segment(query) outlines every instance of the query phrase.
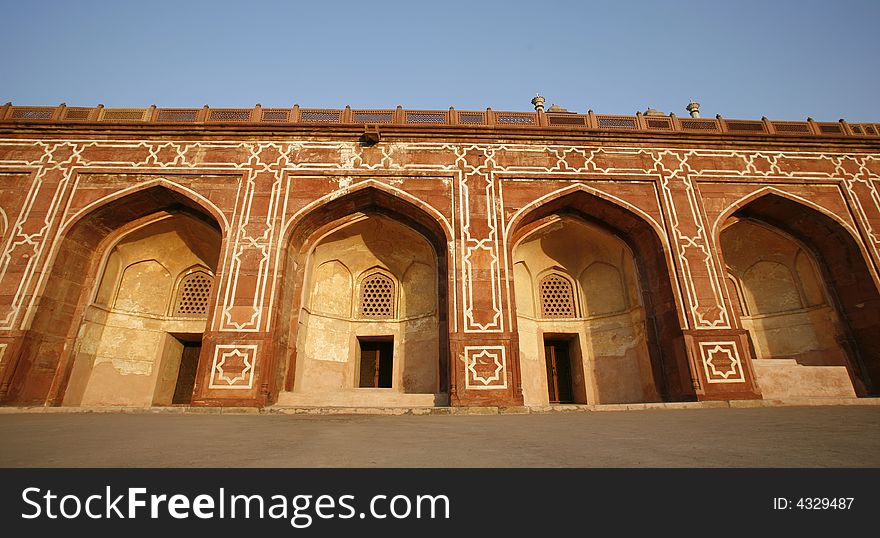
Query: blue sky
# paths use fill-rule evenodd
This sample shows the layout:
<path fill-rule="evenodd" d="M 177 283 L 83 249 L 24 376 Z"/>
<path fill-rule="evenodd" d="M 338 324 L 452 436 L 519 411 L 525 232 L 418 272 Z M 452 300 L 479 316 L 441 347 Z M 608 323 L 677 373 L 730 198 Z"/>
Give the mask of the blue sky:
<path fill-rule="evenodd" d="M 529 110 L 531 97 L 538 91 L 551 102 L 581 112 L 591 109 L 603 114 L 632 114 L 649 106 L 683 116 L 690 97 L 701 102 L 704 116 L 801 120 L 809 116 L 821 121 L 880 121 L 880 39 L 880 0 L 796 1 L 518 1 L 495 2 L 463 1 L 224 1 L 6 1 L 2 3 L 0 102 L 35 105 L 118 106 L 221 107 L 280 106 L 378 108 L 478 109 Z"/>

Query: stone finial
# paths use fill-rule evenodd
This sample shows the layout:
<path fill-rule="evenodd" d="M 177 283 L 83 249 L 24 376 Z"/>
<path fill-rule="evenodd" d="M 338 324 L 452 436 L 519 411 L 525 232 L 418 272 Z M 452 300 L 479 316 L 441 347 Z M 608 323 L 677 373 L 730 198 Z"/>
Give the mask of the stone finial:
<path fill-rule="evenodd" d="M 700 118 L 700 114 L 699 111 L 700 107 L 700 103 L 696 102 L 692 98 L 686 108 L 692 118 Z"/>
<path fill-rule="evenodd" d="M 531 104 L 533 104 L 536 111 L 539 112 L 544 112 L 544 108 L 545 98 L 537 93 L 536 96 L 531 100 Z"/>

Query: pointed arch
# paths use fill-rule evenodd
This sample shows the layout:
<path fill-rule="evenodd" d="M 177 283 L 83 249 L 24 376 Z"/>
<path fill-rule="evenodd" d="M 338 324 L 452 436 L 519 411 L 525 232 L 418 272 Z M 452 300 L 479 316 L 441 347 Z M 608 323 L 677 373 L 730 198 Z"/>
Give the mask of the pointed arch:
<path fill-rule="evenodd" d="M 220 226 L 222 236 L 225 237 L 229 229 L 229 223 L 224 212 L 218 206 L 202 195 L 191 189 L 163 178 L 156 178 L 126 188 L 107 195 L 93 201 L 66 218 L 59 229 L 58 236 L 62 236 L 81 219 L 104 206 L 142 191 L 149 191 L 153 189 L 165 189 L 186 198 L 190 203 L 195 205 L 199 210 L 210 215 Z"/>
<path fill-rule="evenodd" d="M 169 298 L 173 295 L 173 276 L 162 262 L 153 258 L 135 261 L 123 268 L 119 277 L 112 306 L 113 310 L 120 310 L 128 312 L 161 315 L 166 313 Z M 151 280 L 160 284 L 148 294 L 143 294 L 138 285 L 146 274 Z"/>
<path fill-rule="evenodd" d="M 445 276 L 446 264 L 450 262 L 454 265 L 454 258 L 449 259 L 448 246 L 453 240 L 451 227 L 445 217 L 430 205 L 403 191 L 371 179 L 324 196 L 306 205 L 286 220 L 281 232 L 274 267 L 273 280 L 282 282 L 276 292 L 271 295 L 267 323 L 271 327 L 275 317 L 290 298 L 285 299 L 286 279 L 280 279 L 286 270 L 284 259 L 301 258 L 323 237 L 342 227 L 353 224 L 367 213 L 381 214 L 405 224 L 427 239 L 434 249 L 439 265 L 441 261 L 444 268 L 441 274 Z M 452 301 L 451 309 L 455 311 L 454 293 L 449 295 Z M 455 287 L 453 270 L 451 287 Z M 291 252 L 292 247 L 299 252 Z"/>
<path fill-rule="evenodd" d="M 183 217 L 189 219 L 190 223 L 203 227 L 203 231 L 212 229 L 211 223 L 195 217 L 189 213 L 176 214 L 165 211 L 160 211 L 126 223 L 107 235 L 107 237 L 96 246 L 96 251 L 102 254 L 98 267 L 97 274 L 104 274 L 112 253 L 117 245 L 125 241 L 134 234 L 143 229 L 165 220 L 177 217 Z M 100 291 L 96 289 L 90 298 L 93 302 Z M 217 268 L 208 269 L 213 278 Z M 177 275 L 175 282 L 175 290 L 179 279 L 184 275 Z"/>
<path fill-rule="evenodd" d="M 720 235 L 721 229 L 730 217 L 737 211 L 747 205 L 757 200 L 766 196 L 776 196 L 784 198 L 812 209 L 834 220 L 850 232 L 854 238 L 858 238 L 858 234 L 851 224 L 847 222 L 834 213 L 819 205 L 805 198 L 794 195 L 772 186 L 765 186 L 732 202 L 728 207 L 717 216 L 712 226 L 712 232 L 713 236 L 716 240 Z"/>
<path fill-rule="evenodd" d="M 520 227 L 520 221 L 530 212 L 553 201 L 570 195 L 577 192 L 583 192 L 619 206 L 635 214 L 650 224 L 665 242 L 665 230 L 652 216 L 636 206 L 624 200 L 582 183 L 576 183 L 571 185 L 558 189 L 538 198 L 516 211 L 510 218 L 505 229 L 505 237 L 509 236 L 512 230 Z"/>
<path fill-rule="evenodd" d="M 18 363 L 10 386 L 9 399 L 20 403 L 61 404 L 72 370 L 75 345 L 86 308 L 93 297 L 95 285 L 99 282 L 108 247 L 121 237 L 149 224 L 155 224 L 167 215 L 184 215 L 194 218 L 218 232 L 220 246 L 223 240 L 225 216 L 212 204 L 204 204 L 204 199 L 184 188 L 163 179 L 156 179 L 114 193 L 92 202 L 64 221 L 50 249 L 32 303 L 40 306 L 30 308 L 22 323 L 31 344 L 18 358 Z"/>
<path fill-rule="evenodd" d="M 330 205 L 343 199 L 356 198 L 361 191 L 373 191 L 380 192 L 402 203 L 410 205 L 428 215 L 440 224 L 447 241 L 452 240 L 452 228 L 447 218 L 434 207 L 409 193 L 373 179 L 368 179 L 330 193 L 311 202 L 300 209 L 284 222 L 280 236 L 283 245 L 290 241 L 288 236 L 296 226 L 319 208 L 323 209 Z"/>
<path fill-rule="evenodd" d="M 410 194 L 371 179 L 330 194 L 306 205 L 285 221 L 281 234 L 281 249 L 277 252 L 276 277 L 279 285 L 270 305 L 270 318 L 279 333 L 286 334 L 277 341 L 272 364 L 267 367 L 270 374 L 270 392 L 275 399 L 279 392 L 294 390 L 297 367 L 296 336 L 299 332 L 300 308 L 308 291 L 310 258 L 316 247 L 333 234 L 373 217 L 380 217 L 404 226 L 425 240 L 436 268 L 437 294 L 437 311 L 440 348 L 439 359 L 440 392 L 447 392 L 449 379 L 448 338 L 451 295 L 448 291 L 453 277 L 448 270 L 448 246 L 452 240 L 452 231 L 448 221 L 434 208 Z M 398 274 L 394 281 L 395 301 L 399 301 L 401 285 Z M 358 292 L 355 301 L 360 302 L 360 289 L 363 273 L 354 278 Z M 353 310 L 361 308 L 359 303 Z M 395 311 L 400 307 L 395 303 Z"/>
<path fill-rule="evenodd" d="M 525 312 L 529 317 L 536 318 L 539 306 L 536 295 L 532 273 L 525 261 L 513 261 L 513 274 L 514 282 L 527 282 L 528 286 L 514 286 L 515 302 L 520 312 Z M 527 310 L 522 309 L 527 306 Z"/>
<path fill-rule="evenodd" d="M 654 383 L 664 400 L 686 400 L 695 398 L 686 352 L 683 347 L 682 329 L 686 324 L 681 295 L 675 275 L 674 265 L 665 232 L 656 220 L 639 208 L 583 184 L 576 184 L 553 192 L 532 202 L 516 212 L 510 220 L 506 230 L 507 255 L 511 260 L 515 259 L 513 250 L 522 240 L 536 231 L 565 217 L 583 221 L 618 239 L 634 255 L 635 275 L 639 284 L 640 302 L 643 306 L 650 359 Z"/>
<path fill-rule="evenodd" d="M 804 307 L 799 291 L 799 287 L 789 267 L 779 262 L 774 261 L 760 260 L 753 264 L 742 273 L 741 280 L 748 291 L 746 295 L 750 309 L 767 314 L 771 314 L 799 309 Z"/>
<path fill-rule="evenodd" d="M 587 220 L 621 236 L 621 231 L 638 230 L 639 240 L 655 245 L 654 253 L 662 256 L 665 267 L 664 271 L 669 275 L 680 328 L 687 328 L 686 308 L 680 285 L 675 275 L 675 264 L 667 233 L 662 225 L 645 211 L 621 199 L 584 184 L 578 183 L 554 191 L 533 201 L 517 211 L 511 216 L 505 229 L 505 246 L 511 253 L 517 243 L 526 235 L 535 230 L 539 222 L 555 213 L 563 213 L 573 209 Z M 628 247 L 633 250 L 635 245 L 623 235 Z M 577 211 L 578 206 L 587 209 Z"/>
<path fill-rule="evenodd" d="M 854 387 L 859 395 L 880 394 L 880 310 L 880 282 L 875 264 L 860 236 L 852 226 L 841 217 L 810 201 L 772 187 L 766 187 L 738 200 L 720 214 L 714 225 L 714 239 L 723 262 L 725 254 L 721 241 L 721 235 L 731 220 L 747 220 L 767 228 L 790 240 L 810 254 L 817 266 L 832 306 L 840 317 L 841 344 L 849 359 Z"/>

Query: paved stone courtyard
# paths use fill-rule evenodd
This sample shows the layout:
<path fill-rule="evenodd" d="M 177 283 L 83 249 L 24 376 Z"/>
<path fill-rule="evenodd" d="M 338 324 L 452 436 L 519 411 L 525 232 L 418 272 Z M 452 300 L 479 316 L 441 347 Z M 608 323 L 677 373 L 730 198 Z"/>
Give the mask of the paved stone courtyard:
<path fill-rule="evenodd" d="M 464 415 L 391 416 L 359 415 L 256 414 L 244 415 L 142 413 L 0 413 L 0 465 L 10 467 L 409 467 L 880 467 L 880 406 L 873 406 L 778 407 L 745 409 L 692 409 L 554 413 L 482 416 Z"/>

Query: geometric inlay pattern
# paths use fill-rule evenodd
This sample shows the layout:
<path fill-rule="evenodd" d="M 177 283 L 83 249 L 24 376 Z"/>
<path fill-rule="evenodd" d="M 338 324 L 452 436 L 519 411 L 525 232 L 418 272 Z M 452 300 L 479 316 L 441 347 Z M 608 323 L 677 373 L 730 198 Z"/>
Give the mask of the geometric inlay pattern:
<path fill-rule="evenodd" d="M 563 318 L 576 317 L 576 313 L 572 288 L 570 281 L 558 274 L 550 274 L 542 280 L 540 285 L 542 309 L 542 317 L 547 318 Z"/>
<path fill-rule="evenodd" d="M 234 345 L 216 345 L 209 386 L 212 389 L 250 389 L 253 385 L 255 360 L 257 348 L 255 344 L 242 345 L 238 344 Z"/>
<path fill-rule="evenodd" d="M 702 362 L 708 383 L 734 383 L 745 382 L 744 374 L 735 342 L 727 341 L 725 342 L 700 342 L 699 345 Z"/>
<path fill-rule="evenodd" d="M 465 346 L 464 350 L 466 367 L 466 381 L 465 385 L 467 389 L 507 389 L 506 362 L 505 348 L 501 346 Z"/>
<path fill-rule="evenodd" d="M 456 148 L 458 176 L 461 259 L 461 290 L 463 311 L 464 333 L 498 333 L 504 331 L 502 306 L 501 257 L 502 222 L 497 211 L 498 195 L 496 191 L 498 180 L 495 176 L 494 152 L 475 145 Z"/>
<path fill-rule="evenodd" d="M 394 282 L 386 276 L 378 273 L 375 273 L 363 279 L 361 287 L 361 295 L 359 309 L 359 315 L 363 318 L 394 318 L 395 289 Z"/>
<path fill-rule="evenodd" d="M 177 299 L 174 311 L 174 316 L 184 316 L 207 317 L 208 304 L 213 284 L 213 278 L 208 274 L 201 271 L 197 271 L 183 278 L 178 289 Z"/>
<path fill-rule="evenodd" d="M 510 282 L 500 274 L 506 270 L 504 215 L 497 210 L 503 203 L 503 182 L 548 178 L 579 183 L 589 180 L 657 180 L 658 210 L 668 220 L 669 261 L 679 264 L 674 289 L 689 328 L 732 328 L 712 242 L 713 232 L 701 203 L 698 184 L 705 181 L 735 181 L 757 185 L 792 183 L 810 181 L 840 184 L 856 218 L 848 225 L 857 236 L 863 232 L 871 255 L 880 255 L 880 225 L 871 216 L 880 206 L 876 153 L 835 151 L 754 150 L 713 147 L 674 148 L 666 144 L 637 147 L 588 143 L 504 142 L 500 143 L 433 141 L 407 143 L 405 151 L 382 146 L 381 160 L 371 161 L 367 152 L 374 151 L 350 141 L 308 140 L 291 141 L 277 137 L 260 142 L 233 137 L 207 140 L 136 140 L 111 137 L 76 139 L 71 138 L 0 138 L 0 169 L 33 172 L 23 209 L 9 221 L 4 248 L 0 250 L 0 284 L 10 290 L 11 301 L 0 305 L 0 330 L 29 328 L 60 240 L 52 230 L 73 219 L 75 207 L 64 200 L 76 200 L 80 170 L 105 169 L 186 174 L 220 170 L 240 177 L 236 207 L 245 208 L 223 223 L 231 238 L 225 256 L 223 292 L 213 330 L 256 333 L 267 330 L 275 289 L 271 275 L 277 274 L 276 242 L 280 237 L 279 208 L 287 208 L 287 193 L 282 187 L 286 174 L 367 172 L 372 170 L 401 171 L 413 165 L 423 172 L 459 178 L 450 190 L 461 226 L 451 255 L 460 301 L 453 301 L 453 313 L 461 312 L 464 332 L 504 332 L 502 286 L 510 293 Z M 704 364 L 713 382 L 734 382 L 743 375 L 735 348 L 722 347 L 705 356 Z M 126 120 L 133 113 L 142 120 L 145 110 L 104 110 L 104 119 Z M 459 122 L 486 121 L 485 113 L 460 114 Z M 32 211 L 46 196 L 50 197 L 49 211 Z M 430 160 L 415 162 L 409 156 L 432 151 Z M 118 189 L 107 185 L 105 194 Z"/>

